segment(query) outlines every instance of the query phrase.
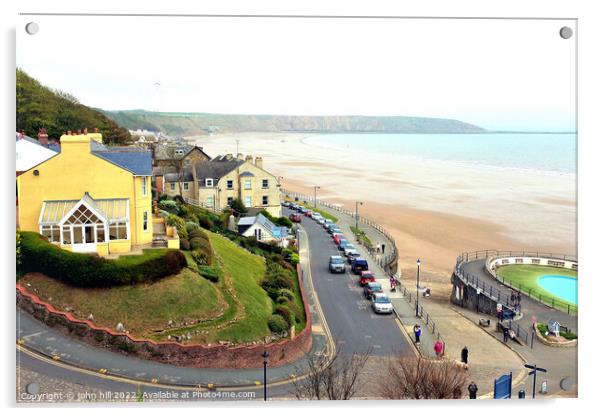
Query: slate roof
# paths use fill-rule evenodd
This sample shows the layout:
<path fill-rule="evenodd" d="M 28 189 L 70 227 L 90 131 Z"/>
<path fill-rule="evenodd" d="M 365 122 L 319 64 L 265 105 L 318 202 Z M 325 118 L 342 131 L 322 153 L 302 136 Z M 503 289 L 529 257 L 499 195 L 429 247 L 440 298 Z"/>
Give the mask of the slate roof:
<path fill-rule="evenodd" d="M 181 159 L 192 150 L 194 146 L 187 144 L 183 145 L 165 144 L 167 145 L 160 145 L 156 146 L 155 151 L 155 160 L 170 160 L 174 158 L 177 159 Z M 177 150 L 182 150 L 182 154 L 172 154 L 167 150 L 170 148 L 174 148 Z"/>
<path fill-rule="evenodd" d="M 16 141 L 21 140 L 25 140 L 32 143 L 42 147 L 44 147 L 54 151 L 58 153 L 60 152 L 60 147 L 58 144 L 54 143 L 50 143 L 46 145 L 41 144 L 38 140 L 35 139 L 25 135 L 23 135 L 20 133 L 16 133 Z"/>
<path fill-rule="evenodd" d="M 244 233 L 248 228 L 256 223 L 262 225 L 265 229 L 269 230 L 273 237 L 278 239 L 285 238 L 288 234 L 288 228 L 286 227 L 277 226 L 270 221 L 270 220 L 260 213 L 256 216 L 248 217 L 244 217 L 239 220 L 238 225 L 238 229 L 240 234 Z"/>
<path fill-rule="evenodd" d="M 152 164 L 152 155 L 151 151 L 137 147 L 109 147 L 91 140 L 91 149 L 93 154 L 127 170 L 138 176 L 152 176 L 153 171 Z"/>
<path fill-rule="evenodd" d="M 193 176 L 192 171 L 191 169 L 184 169 L 181 173 L 179 179 L 177 173 L 167 173 L 163 174 L 165 182 L 193 182 L 194 180 Z"/>
<path fill-rule="evenodd" d="M 229 173 L 245 162 L 244 160 L 234 159 L 234 158 L 229 160 L 216 158 L 212 160 L 200 163 L 195 166 L 197 179 L 203 184 L 205 179 L 210 178 L 217 180 Z"/>

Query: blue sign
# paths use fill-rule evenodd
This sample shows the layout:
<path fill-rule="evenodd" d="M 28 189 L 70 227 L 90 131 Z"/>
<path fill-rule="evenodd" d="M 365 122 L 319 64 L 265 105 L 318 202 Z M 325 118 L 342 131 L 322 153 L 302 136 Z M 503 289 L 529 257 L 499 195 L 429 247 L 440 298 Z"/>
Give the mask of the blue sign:
<path fill-rule="evenodd" d="M 511 398 L 512 380 L 512 373 L 503 375 L 494 381 L 494 399 L 507 399 Z"/>

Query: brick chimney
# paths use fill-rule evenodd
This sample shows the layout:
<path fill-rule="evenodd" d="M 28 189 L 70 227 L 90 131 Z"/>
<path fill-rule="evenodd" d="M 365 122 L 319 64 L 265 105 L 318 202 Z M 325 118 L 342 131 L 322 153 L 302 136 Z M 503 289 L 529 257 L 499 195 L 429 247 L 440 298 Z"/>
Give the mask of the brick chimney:
<path fill-rule="evenodd" d="M 38 134 L 38 140 L 40 144 L 47 146 L 48 144 L 48 138 L 47 129 L 45 128 L 40 128 Z"/>
<path fill-rule="evenodd" d="M 255 166 L 260 169 L 264 168 L 263 167 L 263 164 L 262 157 L 258 156 L 255 159 Z"/>
<path fill-rule="evenodd" d="M 253 161 L 253 157 L 252 155 L 248 155 L 245 157 L 245 161 L 251 163 L 252 165 Z"/>
<path fill-rule="evenodd" d="M 242 160 L 243 160 L 243 154 L 241 153 L 237 153 L 237 159 Z"/>

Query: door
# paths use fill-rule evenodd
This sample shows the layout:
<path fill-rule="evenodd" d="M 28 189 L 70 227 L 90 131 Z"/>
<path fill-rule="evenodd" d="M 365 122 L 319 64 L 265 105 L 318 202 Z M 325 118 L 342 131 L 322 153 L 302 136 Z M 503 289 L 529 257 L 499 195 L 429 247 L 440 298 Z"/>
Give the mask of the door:
<path fill-rule="evenodd" d="M 72 250 L 75 252 L 96 252 L 95 225 L 85 224 L 87 225 L 73 225 L 73 241 Z"/>

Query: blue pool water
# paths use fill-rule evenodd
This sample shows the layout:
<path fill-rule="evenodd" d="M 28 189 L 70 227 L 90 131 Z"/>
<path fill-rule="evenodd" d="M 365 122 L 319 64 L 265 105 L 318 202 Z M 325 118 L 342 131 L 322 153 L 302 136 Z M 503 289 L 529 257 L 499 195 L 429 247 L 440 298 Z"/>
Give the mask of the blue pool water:
<path fill-rule="evenodd" d="M 547 275 L 539 278 L 537 282 L 544 289 L 557 297 L 573 304 L 577 304 L 577 279 L 560 275 Z"/>

